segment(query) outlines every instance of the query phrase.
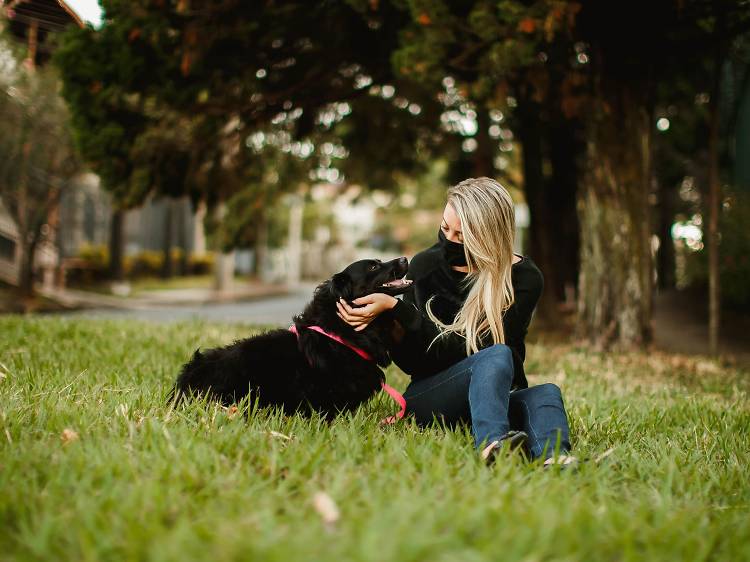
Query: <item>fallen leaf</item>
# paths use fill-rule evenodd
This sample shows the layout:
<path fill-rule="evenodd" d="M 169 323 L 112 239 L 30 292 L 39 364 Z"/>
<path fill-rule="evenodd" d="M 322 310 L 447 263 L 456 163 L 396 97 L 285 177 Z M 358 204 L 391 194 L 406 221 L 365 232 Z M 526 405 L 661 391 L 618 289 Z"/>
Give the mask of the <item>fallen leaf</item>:
<path fill-rule="evenodd" d="M 78 433 L 71 429 L 67 428 L 62 431 L 61 435 L 61 439 L 64 444 L 68 444 L 75 441 L 79 439 Z"/>
<path fill-rule="evenodd" d="M 326 525 L 331 526 L 335 524 L 340 517 L 339 509 L 334 501 L 327 493 L 320 491 L 321 492 L 316 492 L 313 498 L 313 504 L 314 508 L 319 514 Z"/>
<path fill-rule="evenodd" d="M 594 463 L 598 464 L 599 463 L 613 453 L 615 449 L 613 448 L 609 448 L 609 449 L 599 455 L 594 459 Z"/>
<path fill-rule="evenodd" d="M 290 440 L 293 438 L 282 433 L 271 430 L 267 433 L 272 437 L 280 438 L 286 440 Z"/>

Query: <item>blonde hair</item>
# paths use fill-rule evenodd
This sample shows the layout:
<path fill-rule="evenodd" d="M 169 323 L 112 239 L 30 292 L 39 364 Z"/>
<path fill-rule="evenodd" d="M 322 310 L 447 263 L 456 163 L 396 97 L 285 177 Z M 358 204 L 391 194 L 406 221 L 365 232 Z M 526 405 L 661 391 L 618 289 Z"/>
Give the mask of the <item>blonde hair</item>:
<path fill-rule="evenodd" d="M 491 333 L 494 343 L 506 343 L 502 320 L 504 314 L 514 301 L 511 272 L 515 231 L 515 218 L 513 201 L 508 191 L 495 180 L 485 177 L 467 179 L 448 189 L 447 200 L 460 220 L 468 270 L 467 276 L 462 282 L 464 287 L 471 285 L 469 293 L 452 323 L 446 325 L 433 314 L 430 304 L 434 295 L 425 303 L 428 316 L 440 329 L 440 333 L 430 342 L 428 349 L 439 338 L 448 333 L 456 333 L 465 337 L 467 356 L 479 351 L 479 341 L 487 332 Z"/>

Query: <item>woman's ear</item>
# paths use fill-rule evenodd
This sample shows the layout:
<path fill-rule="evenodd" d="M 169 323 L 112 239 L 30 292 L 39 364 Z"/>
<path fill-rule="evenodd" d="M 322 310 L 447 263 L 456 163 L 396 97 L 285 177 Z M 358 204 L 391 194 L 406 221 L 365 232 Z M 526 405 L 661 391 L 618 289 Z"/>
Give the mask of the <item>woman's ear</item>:
<path fill-rule="evenodd" d="M 341 272 L 334 275 L 331 280 L 331 286 L 334 296 L 343 298 L 348 301 L 353 298 L 353 289 L 351 277 L 345 273 Z"/>

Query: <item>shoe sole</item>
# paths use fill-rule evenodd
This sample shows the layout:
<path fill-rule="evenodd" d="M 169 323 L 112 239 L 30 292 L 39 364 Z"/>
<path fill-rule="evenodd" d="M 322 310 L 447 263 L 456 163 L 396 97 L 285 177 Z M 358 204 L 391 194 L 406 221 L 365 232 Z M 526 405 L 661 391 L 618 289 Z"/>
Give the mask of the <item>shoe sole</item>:
<path fill-rule="evenodd" d="M 499 452 L 507 448 L 508 452 L 513 452 L 524 445 L 528 439 L 528 435 L 524 432 L 519 432 L 501 441 L 498 440 L 494 441 L 485 447 L 481 454 L 482 458 L 488 466 L 493 464 Z"/>

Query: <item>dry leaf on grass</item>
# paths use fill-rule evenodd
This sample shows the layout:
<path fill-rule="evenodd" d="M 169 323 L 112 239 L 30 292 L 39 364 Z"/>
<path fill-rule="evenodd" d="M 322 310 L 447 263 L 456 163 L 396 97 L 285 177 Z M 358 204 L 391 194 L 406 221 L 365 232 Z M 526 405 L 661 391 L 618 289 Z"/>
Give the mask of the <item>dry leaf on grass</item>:
<path fill-rule="evenodd" d="M 284 440 L 290 440 L 293 438 L 282 433 L 271 430 L 269 432 L 268 430 L 268 435 L 272 437 L 280 438 Z"/>
<path fill-rule="evenodd" d="M 332 526 L 339 520 L 340 516 L 339 510 L 334 500 L 326 493 L 321 491 L 314 494 L 313 499 L 313 504 L 314 508 L 320 516 L 324 523 L 328 526 Z"/>
<path fill-rule="evenodd" d="M 599 463 L 611 455 L 615 450 L 614 446 L 613 448 L 608 449 L 604 452 L 599 455 L 594 459 L 594 463 L 598 464 Z"/>
<path fill-rule="evenodd" d="M 79 439 L 78 433 L 71 429 L 67 428 L 62 431 L 60 438 L 64 444 L 68 444 L 75 441 Z"/>
<path fill-rule="evenodd" d="M 123 416 L 126 419 L 128 419 L 128 414 L 129 408 L 127 404 L 123 403 L 116 405 L 115 410 L 116 414 Z"/>

